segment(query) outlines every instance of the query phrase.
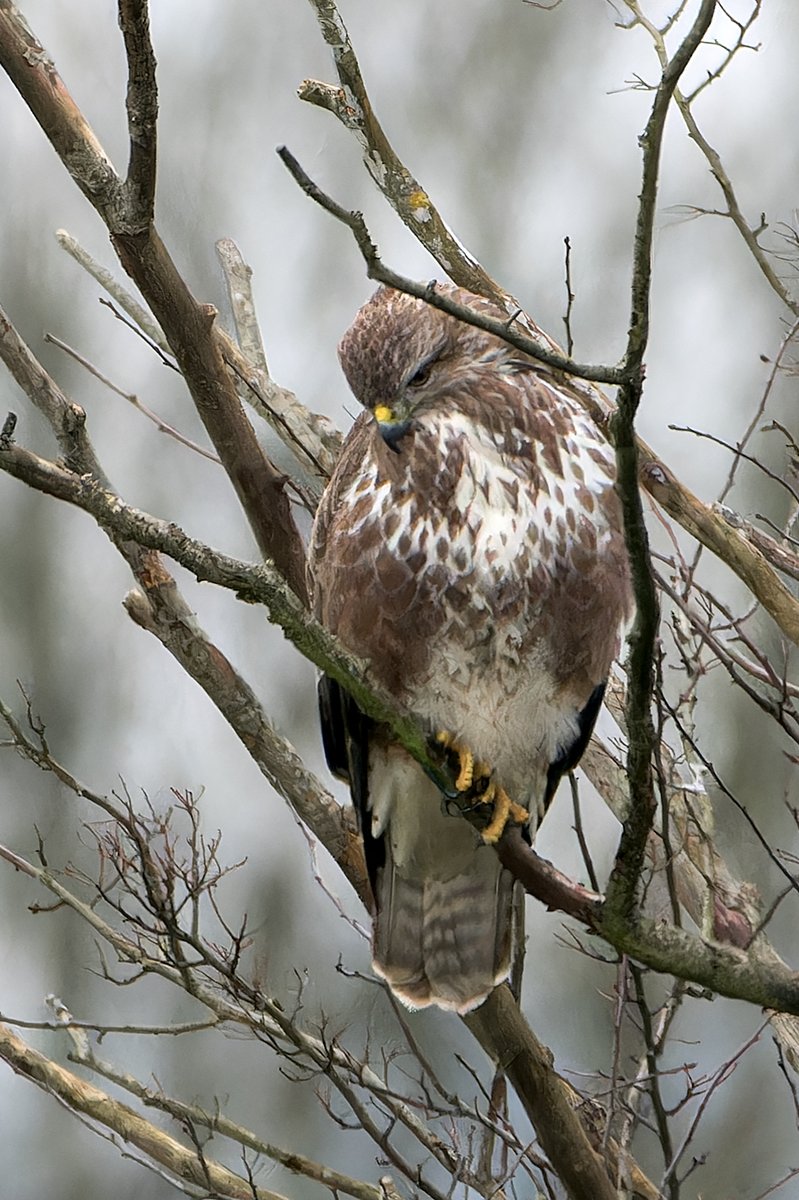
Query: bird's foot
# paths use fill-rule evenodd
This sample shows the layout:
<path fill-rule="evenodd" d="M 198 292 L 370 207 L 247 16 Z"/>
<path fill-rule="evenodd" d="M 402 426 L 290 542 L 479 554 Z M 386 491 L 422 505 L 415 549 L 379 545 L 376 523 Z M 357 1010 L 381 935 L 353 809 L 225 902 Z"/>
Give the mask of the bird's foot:
<path fill-rule="evenodd" d="M 475 771 L 475 761 L 471 749 L 448 731 L 440 731 L 436 736 L 435 740 L 452 758 L 457 765 L 457 775 L 455 781 L 455 788 L 458 793 L 466 793 L 470 791 L 474 783 Z"/>
<path fill-rule="evenodd" d="M 513 801 L 505 790 L 494 780 L 490 780 L 487 787 L 480 797 L 480 803 L 484 805 L 493 804 L 493 815 L 489 824 L 481 833 L 483 840 L 488 844 L 494 844 L 499 840 L 508 823 L 525 824 L 529 817 L 528 811 L 522 806 Z"/>
<path fill-rule="evenodd" d="M 529 815 L 526 809 L 511 800 L 504 788 L 491 778 L 492 772 L 489 764 L 476 759 L 468 746 L 446 730 L 436 734 L 436 742 L 450 755 L 453 772 L 457 769 L 455 788 L 460 797 L 473 799 L 473 804 L 462 810 L 472 812 L 490 805 L 494 807 L 489 823 L 480 833 L 486 843 L 493 844 L 498 841 L 509 821 L 520 824 L 526 823 Z"/>

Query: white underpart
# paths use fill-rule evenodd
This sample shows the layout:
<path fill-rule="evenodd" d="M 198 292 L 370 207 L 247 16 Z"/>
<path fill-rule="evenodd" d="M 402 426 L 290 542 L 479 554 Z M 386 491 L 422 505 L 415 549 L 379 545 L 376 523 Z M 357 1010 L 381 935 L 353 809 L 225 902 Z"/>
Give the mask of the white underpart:
<path fill-rule="evenodd" d="M 525 484 L 525 464 L 500 450 L 491 435 L 456 412 L 435 420 L 443 457 L 450 442 L 458 441 L 466 454 L 466 465 L 455 493 L 455 507 L 466 516 L 466 528 L 453 539 L 447 569 L 455 576 L 462 572 L 455 561 L 458 548 L 466 550 L 467 571 L 477 568 L 471 583 L 470 603 L 478 612 L 493 606 L 498 581 L 516 574 L 519 555 L 528 548 L 529 526 L 538 527 L 537 564 L 552 572 L 555 568 L 559 524 L 566 530 L 567 556 L 572 536 L 565 521 L 568 509 L 581 512 L 578 489 L 588 489 L 597 499 L 612 486 L 609 473 L 588 454 L 593 447 L 608 451 L 579 412 L 575 414 L 576 435 L 568 437 L 562 459 L 562 478 L 551 476 L 548 495 L 533 496 Z M 519 649 L 525 629 L 509 621 L 496 627 L 495 668 L 475 685 L 473 662 L 444 640 L 435 650 L 431 674 L 420 687 L 415 701 L 430 720 L 451 729 L 494 767 L 503 784 L 523 803 L 539 801 L 543 794 L 546 768 L 561 747 L 577 736 L 576 714 L 571 703 L 559 697 L 559 692 L 541 657 L 528 658 L 520 672 Z M 433 562 L 437 536 L 446 532 L 446 522 L 427 519 L 428 543 Z M 525 439 L 520 429 L 503 430 L 502 439 L 512 452 L 520 450 Z M 599 531 L 598 548 L 611 537 L 609 531 Z M 515 502 L 503 484 L 512 487 L 519 484 Z M 582 479 L 574 471 L 575 463 L 582 470 Z"/>
<path fill-rule="evenodd" d="M 372 508 L 350 532 L 355 537 L 362 522 L 385 517 L 389 507 L 401 517 L 396 529 L 386 540 L 385 547 L 398 556 L 400 540 L 410 533 L 411 541 L 406 558 L 423 550 L 426 561 L 421 572 L 441 566 L 436 544 L 442 536 L 449 546 L 445 564 L 449 578 L 469 575 L 469 604 L 476 614 L 494 611 L 498 584 L 518 573 L 517 558 L 529 548 L 529 527 L 537 527 L 536 567 L 551 573 L 559 566 L 556 543 L 565 536 L 567 558 L 573 537 L 567 523 L 567 512 L 581 513 L 580 491 L 589 491 L 598 501 L 591 519 L 600 553 L 612 533 L 601 528 L 602 495 L 612 487 L 610 450 L 576 404 L 571 414 L 574 430 L 561 444 L 561 473 L 549 475 L 539 453 L 539 467 L 548 477 L 548 492 L 532 495 L 525 465 L 518 455 L 526 439 L 522 429 L 510 428 L 495 437 L 457 412 L 422 417 L 439 444 L 442 462 L 455 442 L 464 453 L 465 465 L 455 491 L 453 507 L 467 518 L 461 529 L 450 535 L 447 512 L 432 511 L 411 521 L 412 495 L 399 502 L 388 481 L 378 482 L 376 464 L 367 470 Z M 434 728 L 446 728 L 465 741 L 477 755 L 492 764 L 503 784 L 522 803 L 538 802 L 543 795 L 547 766 L 578 733 L 574 705 L 562 697 L 541 656 L 529 655 L 520 669 L 519 650 L 531 612 L 493 625 L 493 662 L 480 679 L 475 676 L 475 654 L 443 630 L 433 651 L 430 670 L 414 684 L 410 706 Z M 384 830 L 395 801 L 393 787 L 371 801 L 375 834 Z M 363 475 L 341 500 L 345 506 L 365 492 Z M 590 456 L 591 449 L 602 451 L 607 468 Z M 555 403 L 564 404 L 564 396 L 552 389 Z M 502 442 L 511 453 L 501 452 Z"/>
<path fill-rule="evenodd" d="M 586 489 L 598 499 L 613 487 L 608 469 L 603 469 L 588 452 L 595 448 L 608 456 L 607 444 L 599 441 L 593 428 L 578 409 L 573 416 L 576 436 L 569 435 L 562 444 L 565 451 L 561 456 L 562 475 L 550 480 L 549 495 L 533 497 L 525 486 L 526 471 L 523 464 L 502 453 L 490 435 L 457 412 L 434 419 L 443 458 L 450 443 L 459 442 L 466 452 L 466 465 L 455 492 L 454 507 L 467 516 L 467 525 L 453 540 L 449 566 L 454 574 L 461 573 L 454 559 L 458 549 L 467 550 L 469 565 L 487 563 L 492 553 L 496 553 L 496 560 L 487 573 L 493 586 L 498 575 L 504 575 L 527 543 L 529 526 L 535 523 L 545 536 L 550 530 L 554 541 L 559 519 L 565 523 L 568 510 L 580 512 L 579 489 Z M 428 530 L 428 548 L 447 528 L 444 513 L 438 520 L 428 517 L 416 525 L 413 550 L 418 549 L 423 528 Z M 521 447 L 524 437 L 521 430 L 513 428 L 497 436 L 513 449 Z M 519 484 L 517 504 L 512 503 L 504 485 L 512 486 Z M 599 532 L 599 547 L 608 542 L 610 529 Z M 389 549 L 395 549 L 401 535 L 401 529 L 388 541 Z M 551 388 L 554 397 L 563 403 L 563 396 Z M 575 465 L 582 471 L 582 478 L 575 471 Z M 544 519 L 547 511 L 551 514 L 549 522 Z"/>

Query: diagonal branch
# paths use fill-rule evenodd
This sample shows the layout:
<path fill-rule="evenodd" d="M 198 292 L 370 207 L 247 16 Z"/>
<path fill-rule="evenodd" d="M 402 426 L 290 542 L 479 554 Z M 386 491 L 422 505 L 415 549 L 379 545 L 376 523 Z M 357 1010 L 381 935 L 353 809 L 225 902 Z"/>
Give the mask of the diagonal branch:
<path fill-rule="evenodd" d="M 746 532 L 729 520 L 725 510 L 719 511 L 705 504 L 687 488 L 680 484 L 667 466 L 653 454 L 646 455 L 647 448 L 642 442 L 641 481 L 654 500 L 684 529 L 734 571 L 772 618 L 785 636 L 795 645 L 799 645 L 799 602 L 771 567 L 763 552 L 746 536 Z"/>
<path fill-rule="evenodd" d="M 84 1047 L 81 1053 L 74 1052 L 71 1057 L 124 1089 L 141 1101 L 144 1105 L 166 1114 L 185 1127 L 190 1124 L 220 1135 L 281 1165 L 295 1174 L 312 1180 L 337 1193 L 351 1196 L 358 1200 L 386 1200 L 382 1188 L 342 1173 L 295 1151 L 289 1151 L 273 1143 L 265 1141 L 252 1131 L 228 1118 L 216 1107 L 212 1113 L 193 1103 L 187 1103 L 143 1084 L 134 1076 L 97 1057 L 90 1048 Z"/>
<path fill-rule="evenodd" d="M 622 375 L 619 368 L 578 363 L 553 349 L 540 338 L 534 338 L 524 333 L 522 325 L 515 329 L 514 324 L 518 318 L 528 319 L 517 306 L 507 321 L 478 312 L 437 290 L 435 283 L 421 284 L 399 275 L 384 264 L 370 235 L 361 213 L 347 210 L 328 195 L 310 178 L 286 146 L 278 147 L 277 153 L 297 183 L 308 196 L 351 230 L 366 264 L 368 277 L 378 282 L 414 296 L 460 320 L 493 334 L 535 359 L 558 370 L 587 380 L 615 384 L 621 383 Z"/>
<path fill-rule="evenodd" d="M 213 328 L 217 311 L 195 301 L 151 222 L 142 227 L 142 207 L 154 178 L 148 168 L 155 142 L 148 123 L 152 115 L 152 99 L 144 105 L 140 144 L 131 160 L 132 179 L 137 180 L 132 192 L 122 183 L 83 116 L 68 93 L 53 64 L 11 0 L 0 0 L 0 62 L 74 179 L 107 226 L 122 265 L 138 285 L 171 346 L 198 411 L 244 509 L 263 555 L 274 559 L 300 598 L 306 595 L 303 547 L 284 488 L 284 477 L 274 469 L 262 451 L 238 399 Z M 133 60 L 130 69 L 133 95 L 139 100 L 152 71 L 145 9 L 140 0 L 132 0 L 121 9 L 123 23 L 131 22 L 126 48 Z"/>
<path fill-rule="evenodd" d="M 197 579 L 233 590 L 242 601 L 265 605 L 273 622 L 279 625 L 304 656 L 337 680 L 352 694 L 362 711 L 390 728 L 392 735 L 420 762 L 444 792 L 452 792 L 452 782 L 435 750 L 429 745 L 420 720 L 398 711 L 392 698 L 370 681 L 367 665 L 345 651 L 307 610 L 273 564 L 252 565 L 214 550 L 190 537 L 174 523 L 158 519 L 125 504 L 116 494 L 87 476 L 80 476 L 13 444 L 0 442 L 0 468 L 45 493 L 80 508 L 92 515 L 113 542 L 120 538 L 165 553 L 192 572 Z"/>
<path fill-rule="evenodd" d="M 568 1100 L 566 1086 L 553 1069 L 549 1052 L 543 1047 L 525 1021 L 508 986 L 502 984 L 493 991 L 483 1005 L 464 1018 L 464 1022 L 486 1051 L 511 1080 L 539 1137 L 542 1147 L 554 1165 L 570 1197 L 589 1200 L 616 1200 L 617 1193 L 600 1156 L 592 1146 L 585 1128 Z"/>
<path fill-rule="evenodd" d="M 367 171 L 406 225 L 412 229 L 425 247 L 446 272 L 462 286 L 503 303 L 508 297 L 452 234 L 424 189 L 394 151 L 373 110 L 350 38 L 334 0 L 309 0 L 316 14 L 321 33 L 330 49 L 340 85 L 339 89 L 308 79 L 299 88 L 299 97 L 332 113 L 359 139 Z"/>
<path fill-rule="evenodd" d="M 341 436 L 328 420 L 305 407 L 292 392 L 274 382 L 269 374 L 216 323 L 211 333 L 220 341 L 223 357 L 243 398 L 283 437 L 292 453 L 299 459 L 305 486 L 316 496 L 320 495 L 327 477 L 331 474 L 341 445 Z M 117 279 L 65 230 L 58 230 L 55 235 L 59 245 L 106 291 L 144 335 L 160 351 L 171 356 L 172 352 L 161 329 L 155 324 L 151 315 Z M 230 279 L 229 265 L 232 256 L 240 257 L 234 243 L 223 238 L 217 245 L 226 275 Z M 242 264 L 243 273 L 250 269 Z"/>
<path fill-rule="evenodd" d="M 702 82 L 686 95 L 677 87 L 674 91 L 674 101 L 685 124 L 688 135 L 702 153 L 723 194 L 727 207 L 723 215 L 731 219 L 760 271 L 770 287 L 792 313 L 799 318 L 799 302 L 791 293 L 772 265 L 769 255 L 760 244 L 759 236 L 763 229 L 755 229 L 744 216 L 730 178 L 725 169 L 720 155 L 703 134 L 693 114 L 693 102 L 710 83 L 720 76 L 736 53 L 745 46 L 744 36 L 760 15 L 761 0 L 754 0 L 748 17 L 738 25 L 738 35 L 732 48 L 728 50 L 720 65 L 713 72 L 708 72 Z M 651 38 L 662 69 L 666 66 L 668 58 L 664 35 L 666 30 L 660 29 L 644 15 L 637 0 L 623 0 L 633 18 L 628 28 L 643 27 Z"/>
<path fill-rule="evenodd" d="M 787 637 L 799 646 L 799 602 L 784 585 L 761 551 L 741 533 L 734 534 L 723 517 L 689 490 L 644 441 L 637 439 L 640 459 L 639 482 L 674 519 L 730 567 L 742 580 Z M 557 370 L 567 370 L 573 377 L 577 396 L 601 428 L 608 430 L 612 412 L 607 399 L 598 390 L 580 386 L 580 378 L 620 382 L 620 368 L 581 364 L 566 358 L 513 326 L 513 321 L 505 322 L 475 311 L 457 302 L 428 283 L 421 283 L 396 273 L 382 262 L 361 214 L 345 209 L 317 186 L 285 147 L 277 152 L 305 193 L 351 229 L 364 259 L 369 277 L 425 301 L 458 319 L 494 334 L 523 352 Z"/>
<path fill-rule="evenodd" d="M 367 910 L 371 910 L 372 898 L 365 865 L 362 843 L 350 808 L 342 807 L 318 778 L 309 770 L 295 748 L 275 727 L 251 687 L 200 626 L 181 596 L 174 581 L 168 579 L 145 591 L 133 590 L 124 600 L 126 611 L 138 626 L 154 635 L 183 668 L 203 689 L 233 730 L 275 791 L 287 801 L 295 815 L 324 846 L 353 888 Z"/>
<path fill-rule="evenodd" d="M 155 635 L 185 670 L 204 690 L 248 750 L 262 773 L 333 856 L 368 909 L 371 898 L 363 861 L 363 852 L 349 810 L 342 808 L 306 767 L 292 746 L 276 731 L 253 691 L 218 647 L 211 643 L 157 552 L 142 547 L 138 542 L 117 537 L 112 539 L 130 568 L 141 589 L 132 591 L 124 602 L 130 617 L 142 628 Z M 109 492 L 113 489 L 98 460 L 86 428 L 84 411 L 67 397 L 46 372 L 0 308 L 0 356 L 19 385 L 50 424 L 57 440 L 67 468 Z"/>
<path fill-rule="evenodd" d="M 74 1112 L 82 1114 L 117 1134 L 125 1141 L 135 1146 L 177 1178 L 213 1190 L 215 1195 L 241 1200 L 286 1200 L 283 1196 L 264 1188 L 254 1188 L 251 1182 L 203 1154 L 201 1159 L 194 1147 L 184 1146 L 129 1107 L 46 1057 L 28 1045 L 5 1025 L 0 1024 L 0 1055 L 16 1073 L 27 1078 L 45 1091 L 58 1097 Z"/>
<path fill-rule="evenodd" d="M 115 494 L 13 445 L 0 446 L 0 467 L 45 492 L 83 509 L 94 517 L 109 536 L 133 541 L 168 554 L 200 579 L 230 588 L 247 602 L 265 604 L 271 617 L 304 655 L 348 689 L 364 713 L 387 725 L 393 737 L 422 764 L 442 791 L 450 790 L 452 784 L 429 746 L 423 724 L 411 714 L 399 712 L 392 699 L 371 683 L 368 666 L 346 653 L 323 627 L 307 612 L 270 563 L 255 567 L 212 550 L 191 538 L 172 523 L 158 520 L 124 504 Z M 660 923 L 615 910 L 605 903 L 593 929 L 617 949 L 658 970 L 695 982 L 716 992 L 784 1012 L 799 1013 L 799 977 L 782 963 L 763 963 L 757 954 L 713 943 Z M 344 861 L 342 869 L 362 871 L 362 860 Z"/>

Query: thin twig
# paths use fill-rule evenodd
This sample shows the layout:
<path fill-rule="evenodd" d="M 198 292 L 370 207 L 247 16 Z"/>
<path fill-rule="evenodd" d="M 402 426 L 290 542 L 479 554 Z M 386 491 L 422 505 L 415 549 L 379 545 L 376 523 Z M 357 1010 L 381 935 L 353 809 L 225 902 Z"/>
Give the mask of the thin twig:
<path fill-rule="evenodd" d="M 124 399 L 155 425 L 157 429 L 186 447 L 215 463 L 220 464 L 219 456 L 206 449 L 184 435 L 167 423 L 141 401 L 135 394 L 127 392 L 115 384 L 87 359 L 64 341 L 52 334 L 45 332 L 44 341 L 56 346 L 76 361 L 113 392 Z"/>
<path fill-rule="evenodd" d="M 600 891 L 597 874 L 594 867 L 583 826 L 580 801 L 579 787 L 575 773 L 573 771 L 569 773 L 569 782 L 572 800 L 574 822 L 573 826 L 591 887 L 596 894 Z"/>
<path fill-rule="evenodd" d="M 66 230 L 60 229 L 54 234 L 58 243 L 89 275 L 95 279 L 129 317 L 151 343 L 157 346 L 164 356 L 171 355 L 171 349 L 162 331 L 151 315 L 113 275 L 104 267 Z M 168 361 L 168 365 L 174 369 L 174 364 Z"/>
<path fill-rule="evenodd" d="M 732 1056 L 720 1066 L 713 1076 L 706 1090 L 685 1134 L 667 1166 L 661 1181 L 661 1190 L 665 1190 L 670 1180 L 674 1175 L 681 1160 L 694 1135 L 711 1099 L 719 1087 L 730 1077 L 740 1060 L 753 1045 L 757 1043 L 769 1023 L 767 1018 Z"/>
<path fill-rule="evenodd" d="M 570 239 L 567 235 L 564 239 L 565 255 L 565 266 L 566 310 L 563 318 L 566 335 L 566 349 L 568 358 L 571 359 L 573 355 L 573 340 L 571 324 L 572 309 L 575 298 L 572 288 L 571 269 L 571 244 Z"/>
<path fill-rule="evenodd" d="M 517 307 L 509 315 L 510 319 L 495 318 L 474 310 L 436 289 L 435 281 L 422 284 L 398 274 L 384 264 L 361 213 L 346 209 L 320 188 L 308 175 L 288 148 L 282 145 L 276 151 L 303 193 L 351 230 L 366 265 L 369 278 L 418 298 L 460 320 L 493 334 L 531 357 L 556 369 L 583 379 L 613 384 L 619 383 L 621 378 L 620 368 L 576 363 L 523 332 L 521 326 L 514 330 L 514 320 L 523 314 Z"/>
<path fill-rule="evenodd" d="M 771 470 L 761 461 L 743 450 L 741 444 L 733 445 L 726 440 L 705 431 L 698 430 L 692 427 L 669 424 L 668 428 L 676 432 L 685 432 L 702 439 L 706 439 L 720 446 L 734 454 L 736 462 L 742 460 L 750 463 L 755 466 L 769 478 L 787 490 L 795 502 L 799 503 L 799 493 L 779 474 Z"/>

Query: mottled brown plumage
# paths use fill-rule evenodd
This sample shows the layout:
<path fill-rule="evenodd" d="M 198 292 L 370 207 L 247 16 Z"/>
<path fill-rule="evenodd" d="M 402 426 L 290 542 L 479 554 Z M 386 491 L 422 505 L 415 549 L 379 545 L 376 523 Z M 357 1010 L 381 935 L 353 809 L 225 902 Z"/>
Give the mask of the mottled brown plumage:
<path fill-rule="evenodd" d="M 531 813 L 530 830 L 538 824 L 562 772 L 575 764 L 591 732 L 630 597 L 612 450 L 577 398 L 569 381 L 493 337 L 402 294 L 383 288 L 362 308 L 340 346 L 341 363 L 352 390 L 364 408 L 348 438 L 317 515 L 311 547 L 311 586 L 316 614 L 353 652 L 370 660 L 377 678 L 398 700 L 428 720 L 431 730 L 448 729 L 491 765 L 500 784 Z M 406 1003 L 469 1011 L 509 972 L 512 882 L 492 851 L 462 818 L 445 813 L 440 795 L 415 762 L 361 715 L 334 684 L 323 679 L 320 690 L 325 745 L 331 767 L 348 778 L 359 814 L 376 902 L 374 968 Z M 451 288 L 454 298 L 493 315 L 501 315 L 484 299 Z"/>

